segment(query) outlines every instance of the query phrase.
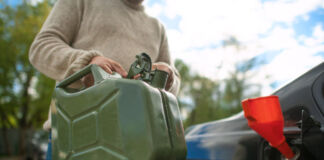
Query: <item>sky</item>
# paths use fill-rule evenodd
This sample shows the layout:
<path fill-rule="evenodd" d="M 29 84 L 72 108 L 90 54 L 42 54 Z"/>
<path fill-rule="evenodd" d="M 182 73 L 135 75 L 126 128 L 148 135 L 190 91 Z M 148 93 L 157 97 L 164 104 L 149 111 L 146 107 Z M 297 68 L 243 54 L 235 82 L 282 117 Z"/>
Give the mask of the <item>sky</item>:
<path fill-rule="evenodd" d="M 252 75 L 250 82 L 262 85 L 262 95 L 264 96 L 272 93 L 277 89 L 288 83 L 313 67 L 324 61 L 324 0 L 215 0 L 144 0 L 145 11 L 151 16 L 157 18 L 166 27 L 172 60 L 181 59 L 196 73 L 214 80 L 225 80 L 235 69 L 235 65 L 253 58 L 257 59 L 260 63 L 251 70 L 248 74 Z M 224 41 L 234 40 L 239 43 L 239 46 L 231 45 L 224 47 Z M 21 0 L 6 0 L 9 4 L 14 5 L 21 3 Z M 34 4 L 43 0 L 30 0 Z"/>
<path fill-rule="evenodd" d="M 148 14 L 159 19 L 166 28 L 172 59 L 180 59 L 187 63 L 194 72 L 212 79 L 218 80 L 222 80 L 227 78 L 230 72 L 235 71 L 235 64 L 254 58 L 262 62 L 249 72 L 254 77 L 249 80 L 252 83 L 262 84 L 262 96 L 268 95 L 299 76 L 313 67 L 323 62 L 324 56 L 324 0 L 217 0 L 144 0 L 145 9 Z M 232 45 L 224 47 L 223 42 L 234 38 L 240 43 L 239 47 Z"/>

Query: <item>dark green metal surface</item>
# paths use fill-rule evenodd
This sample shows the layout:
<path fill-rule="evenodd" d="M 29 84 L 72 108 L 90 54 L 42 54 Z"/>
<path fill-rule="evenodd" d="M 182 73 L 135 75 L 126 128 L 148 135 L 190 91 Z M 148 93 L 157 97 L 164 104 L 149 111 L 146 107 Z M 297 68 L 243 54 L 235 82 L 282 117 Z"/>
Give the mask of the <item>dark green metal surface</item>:
<path fill-rule="evenodd" d="M 56 104 L 56 108 L 52 110 L 52 129 L 53 151 L 53 159 L 58 160 L 118 160 L 122 159 L 135 160 L 166 160 L 185 159 L 186 155 L 186 146 L 184 138 L 184 134 L 177 101 L 173 95 L 161 89 L 157 89 L 142 81 L 136 80 L 112 78 L 99 67 L 95 65 L 90 65 L 63 81 L 56 87 L 54 97 Z M 94 75 L 95 81 L 95 85 L 85 89 L 76 90 L 67 88 L 67 86 L 90 72 Z"/>

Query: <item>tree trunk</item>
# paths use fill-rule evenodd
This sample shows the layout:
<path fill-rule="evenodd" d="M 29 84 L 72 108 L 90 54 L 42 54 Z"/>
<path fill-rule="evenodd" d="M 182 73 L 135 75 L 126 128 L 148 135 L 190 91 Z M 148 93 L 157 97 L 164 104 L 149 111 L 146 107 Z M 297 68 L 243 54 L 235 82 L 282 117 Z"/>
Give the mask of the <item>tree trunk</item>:
<path fill-rule="evenodd" d="M 196 107 L 195 110 L 194 108 L 190 114 L 190 117 L 189 126 L 194 124 L 196 119 L 195 120 L 196 116 Z"/>
<path fill-rule="evenodd" d="M 208 108 L 208 119 L 206 120 L 213 120 L 214 118 L 214 109 L 212 105 L 211 104 Z"/>
<path fill-rule="evenodd" d="M 25 156 L 26 152 L 26 132 L 28 125 L 27 120 L 28 110 L 29 112 L 30 97 L 28 93 L 28 89 L 29 89 L 32 76 L 32 73 L 27 73 L 27 77 L 25 83 L 23 84 L 22 97 L 22 101 L 21 110 L 22 116 L 19 122 L 19 128 L 20 126 L 19 133 L 19 155 L 24 156 Z"/>
<path fill-rule="evenodd" d="M 26 154 L 26 146 L 27 148 L 26 143 L 26 137 L 25 139 L 26 135 L 26 128 L 20 128 L 19 131 L 19 155 L 23 156 L 23 158 Z"/>
<path fill-rule="evenodd" d="M 6 114 L 3 113 L 5 113 L 4 111 L 0 109 L 1 111 L 0 110 L 1 114 L 1 120 L 3 125 L 2 130 L 3 136 L 3 140 L 6 154 L 9 156 L 12 154 L 10 142 L 9 144 L 8 132 L 8 129 L 6 125 L 10 126 L 10 122 L 9 124 Z"/>
<path fill-rule="evenodd" d="M 11 146 L 9 142 L 8 133 L 8 131 L 6 127 L 3 127 L 2 130 L 3 136 L 3 140 L 5 148 L 6 155 L 11 156 L 12 152 L 11 150 Z"/>

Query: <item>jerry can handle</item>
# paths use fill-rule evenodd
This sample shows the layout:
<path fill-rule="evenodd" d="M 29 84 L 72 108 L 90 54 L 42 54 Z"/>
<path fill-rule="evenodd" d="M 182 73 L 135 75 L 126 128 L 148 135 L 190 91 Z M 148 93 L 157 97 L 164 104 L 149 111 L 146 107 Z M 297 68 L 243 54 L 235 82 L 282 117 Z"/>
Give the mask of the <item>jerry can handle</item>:
<path fill-rule="evenodd" d="M 64 88 L 76 81 L 81 79 L 81 78 L 85 76 L 91 72 L 93 75 L 94 79 L 94 83 L 97 84 L 108 77 L 109 77 L 109 74 L 107 73 L 100 67 L 95 64 L 92 64 L 85 67 L 79 71 L 73 74 L 59 83 L 58 84 L 56 87 L 59 88 Z"/>

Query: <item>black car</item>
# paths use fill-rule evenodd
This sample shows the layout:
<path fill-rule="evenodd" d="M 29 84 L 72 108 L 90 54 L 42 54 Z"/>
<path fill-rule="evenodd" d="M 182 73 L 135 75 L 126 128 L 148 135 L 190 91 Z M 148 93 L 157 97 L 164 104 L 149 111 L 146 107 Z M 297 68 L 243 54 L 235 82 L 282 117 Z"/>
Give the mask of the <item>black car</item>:
<path fill-rule="evenodd" d="M 324 63 L 322 63 L 272 94 L 279 97 L 280 102 L 284 118 L 284 134 L 288 143 L 292 148 L 299 155 L 297 159 L 302 160 L 324 160 Z M 238 160 L 279 160 L 285 158 L 276 149 L 271 147 L 267 141 L 266 141 L 254 131 L 249 128 L 247 121 L 244 116 L 243 112 L 229 118 L 197 125 L 191 127 L 186 130 L 186 139 L 188 151 L 187 159 L 191 160 L 195 159 L 208 160 L 229 160 L 233 159 Z"/>

